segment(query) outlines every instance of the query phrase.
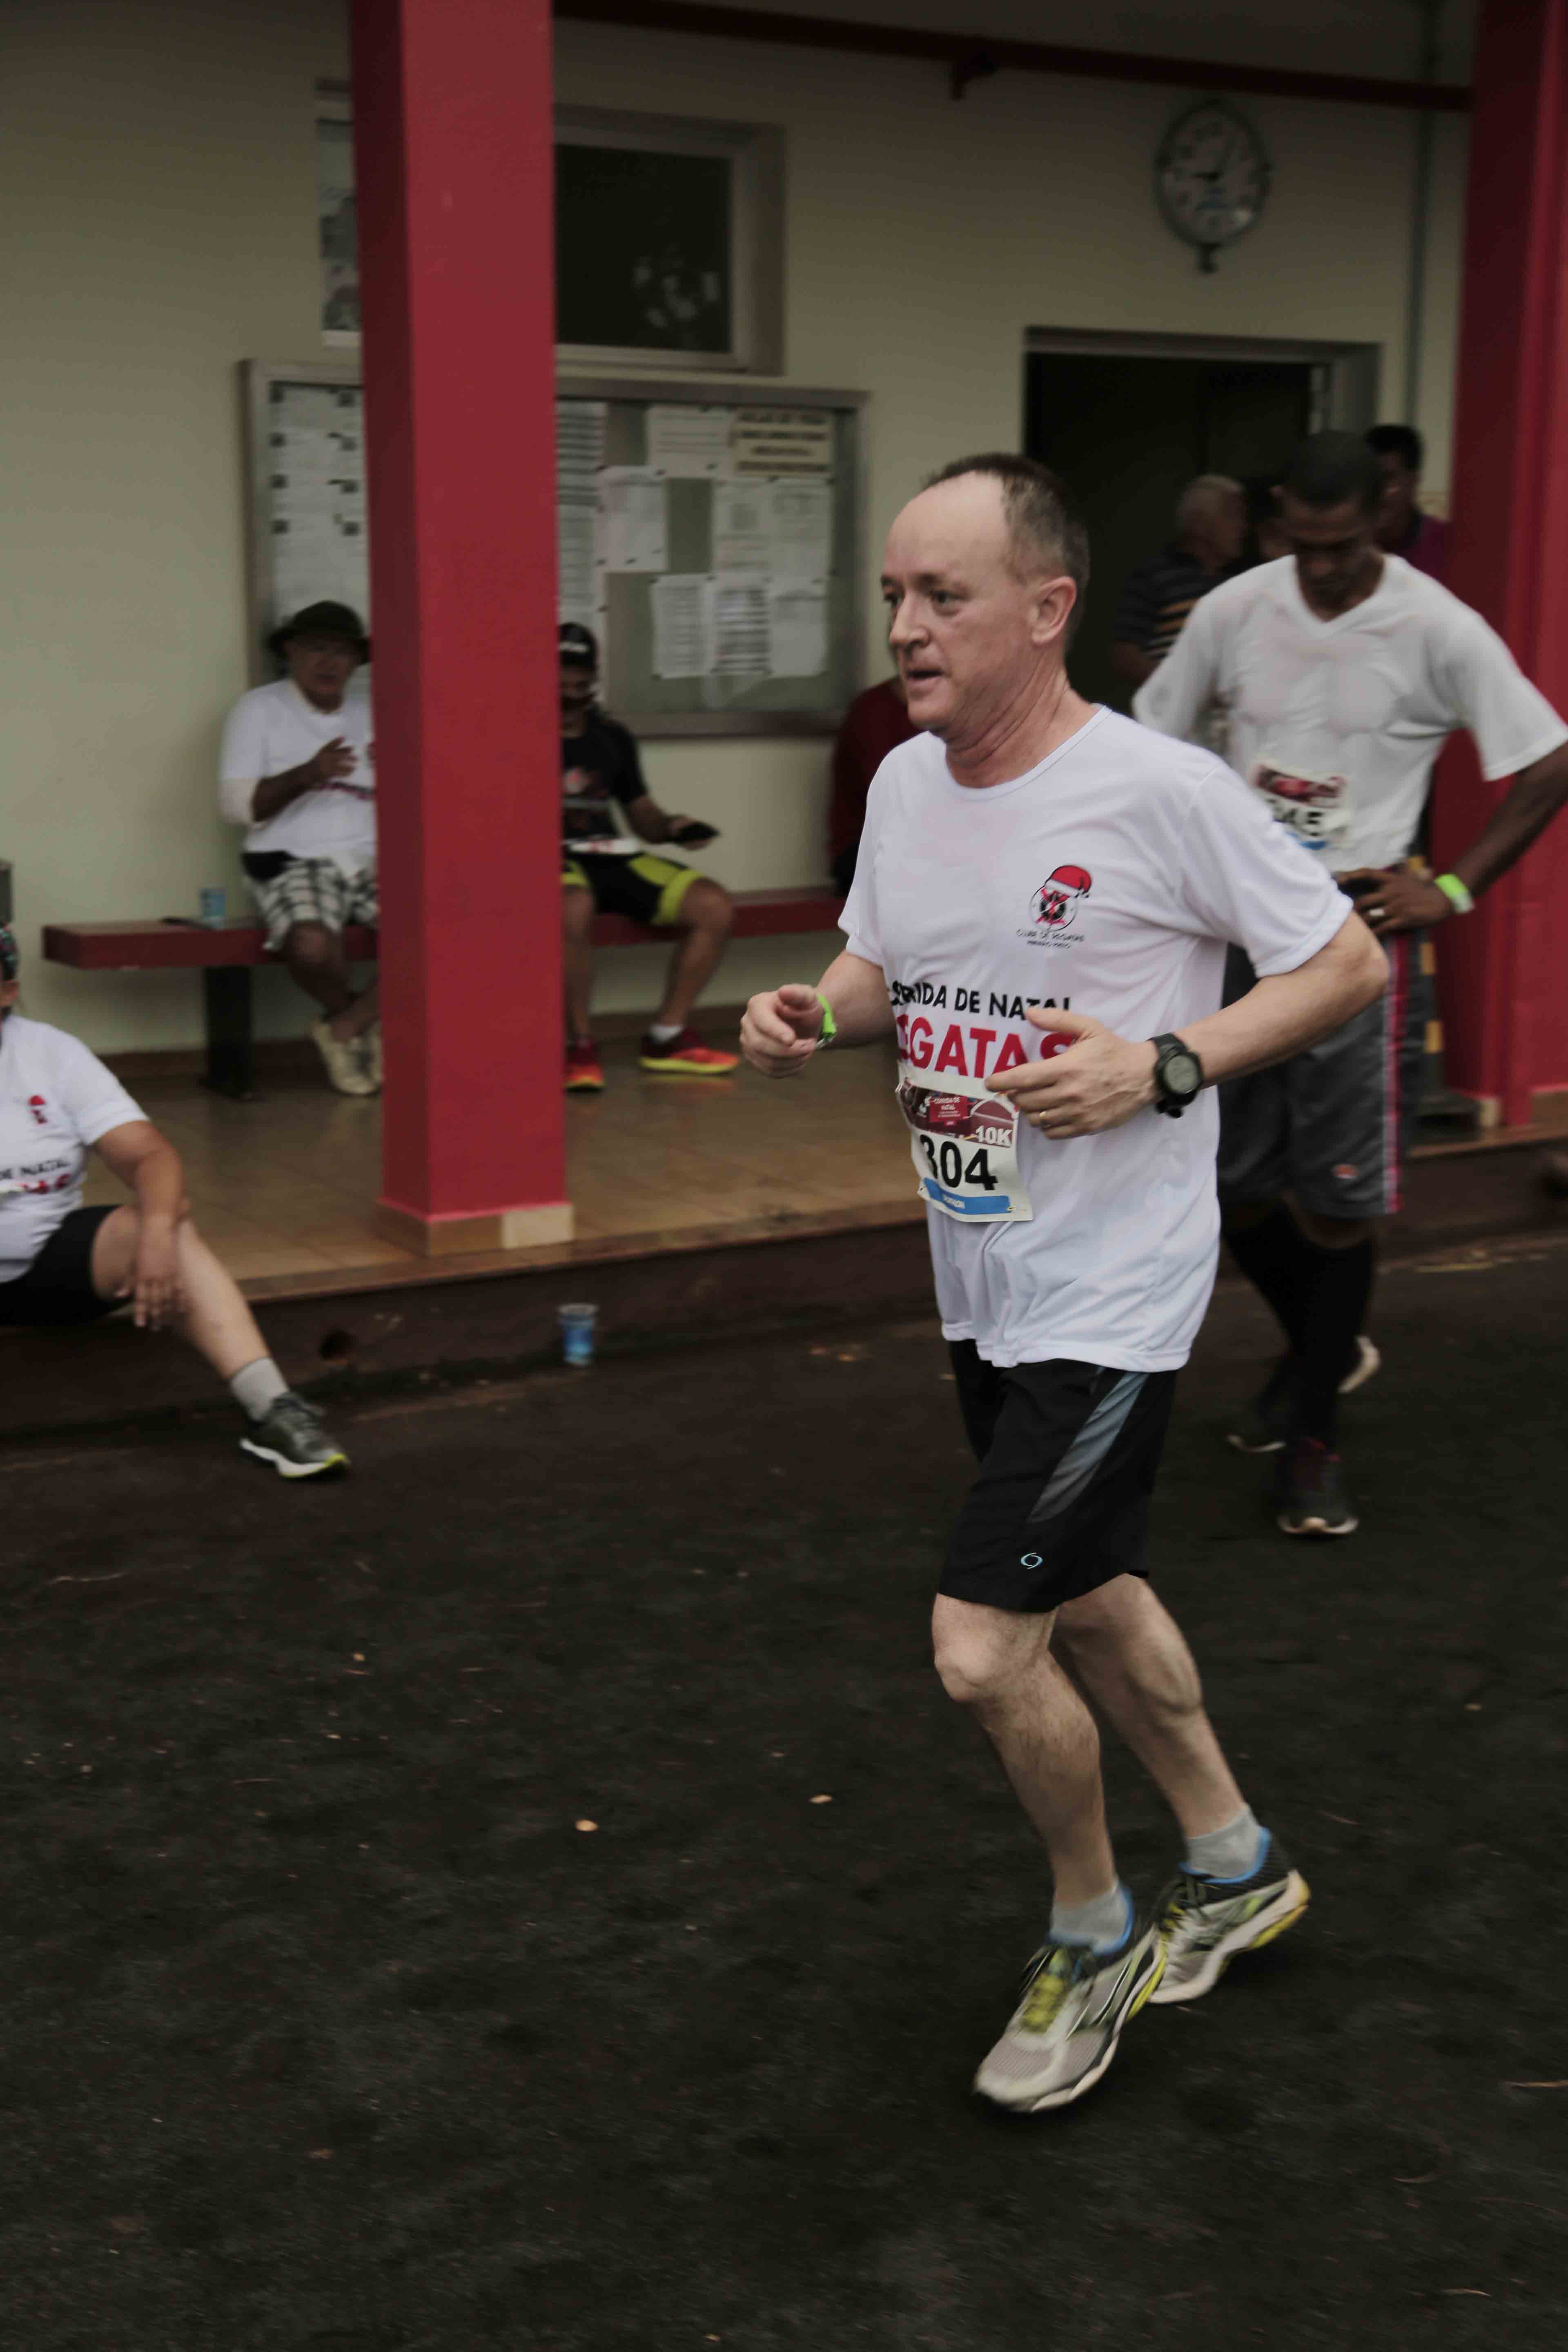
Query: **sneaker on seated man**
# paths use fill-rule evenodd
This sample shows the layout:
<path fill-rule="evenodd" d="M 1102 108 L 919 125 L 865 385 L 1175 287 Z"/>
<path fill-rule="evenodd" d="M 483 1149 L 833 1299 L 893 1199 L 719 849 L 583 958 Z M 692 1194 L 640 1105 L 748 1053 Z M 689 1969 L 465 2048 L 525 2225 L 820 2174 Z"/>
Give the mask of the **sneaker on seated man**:
<path fill-rule="evenodd" d="M 739 1055 L 710 1047 L 689 1024 L 696 1000 L 721 961 L 732 923 L 732 902 L 721 886 L 677 861 L 639 851 L 638 843 L 698 846 L 716 837 L 715 829 L 685 816 L 666 814 L 648 793 L 633 735 L 597 709 L 597 645 L 590 630 L 570 623 L 559 634 L 563 783 L 563 928 L 566 1013 L 565 1084 L 568 1091 L 598 1091 L 605 1078 L 589 1024 L 594 970 L 592 925 L 597 912 L 615 912 L 679 934 L 659 1012 L 640 1042 L 639 1065 L 650 1073 L 722 1076 L 736 1068 Z"/>
<path fill-rule="evenodd" d="M 11 930 L 0 924 L 0 1327 L 76 1327 L 100 1320 L 129 1300 L 139 1329 L 173 1329 L 197 1349 L 229 1389 L 246 1419 L 240 1447 L 292 1481 L 347 1468 L 347 1456 L 326 1433 L 319 1410 L 288 1388 L 237 1285 L 191 1223 L 179 1156 L 106 1067 L 75 1036 L 18 1014 L 17 949 Z M 86 1207 L 81 1203 L 88 1150 L 93 1150 L 134 1196 L 134 1205 Z"/>
<path fill-rule="evenodd" d="M 247 827 L 242 865 L 268 937 L 297 984 L 322 1008 L 310 1031 L 333 1088 L 347 1096 L 374 1095 L 382 1083 L 377 990 L 354 994 L 342 936 L 349 924 L 374 926 L 380 920 L 371 702 L 349 692 L 353 673 L 369 656 L 369 642 L 358 615 L 346 605 L 322 601 L 302 609 L 275 630 L 268 644 L 286 675 L 239 698 L 226 724 L 220 765 L 219 807 L 229 822 Z"/>

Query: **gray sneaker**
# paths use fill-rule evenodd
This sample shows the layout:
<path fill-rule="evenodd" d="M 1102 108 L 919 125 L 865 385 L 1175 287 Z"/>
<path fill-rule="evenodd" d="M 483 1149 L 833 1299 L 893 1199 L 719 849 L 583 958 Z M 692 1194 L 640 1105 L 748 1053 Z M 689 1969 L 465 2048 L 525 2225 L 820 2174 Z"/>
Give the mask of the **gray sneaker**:
<path fill-rule="evenodd" d="M 1244 1880 L 1219 1881 L 1184 1872 L 1168 1890 L 1161 1904 L 1160 1928 L 1165 1946 L 1165 1971 L 1152 1999 L 1157 2006 L 1199 1999 L 1215 1986 L 1234 1956 L 1268 1944 L 1300 1918 L 1310 1902 L 1310 1886 L 1270 1835 L 1255 1871 Z"/>
<path fill-rule="evenodd" d="M 1047 1944 L 1031 1960 L 1021 2001 L 1005 2032 L 979 2067 L 973 2087 L 981 2095 L 1014 2112 L 1032 2113 L 1064 2105 L 1077 2100 L 1100 2079 L 1114 2058 L 1123 2026 L 1152 1995 L 1164 1965 L 1164 1946 L 1157 1925 L 1151 1922 L 1112 1955 L 1098 1955 L 1082 1946 Z"/>
<path fill-rule="evenodd" d="M 239 1443 L 242 1450 L 272 1465 L 286 1479 L 301 1479 L 349 1467 L 345 1452 L 325 1433 L 321 1412 L 291 1391 L 278 1397 L 261 1420 L 252 1423 Z"/>

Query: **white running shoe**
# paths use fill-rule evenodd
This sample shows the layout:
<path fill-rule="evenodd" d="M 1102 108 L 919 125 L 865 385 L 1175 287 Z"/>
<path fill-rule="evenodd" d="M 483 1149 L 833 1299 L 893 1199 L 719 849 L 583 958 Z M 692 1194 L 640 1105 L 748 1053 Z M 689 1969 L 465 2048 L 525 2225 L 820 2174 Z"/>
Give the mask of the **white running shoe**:
<path fill-rule="evenodd" d="M 1094 2086 L 1112 2063 L 1123 2026 L 1152 1996 L 1165 1962 L 1160 1927 L 1152 1921 L 1111 1955 L 1097 1955 L 1085 1946 L 1047 1943 L 1030 1962 L 1022 2000 L 1004 2034 L 983 2062 L 974 2079 L 975 2091 L 996 2105 L 1017 2113 L 1033 2113 L 1070 2104 Z"/>
<path fill-rule="evenodd" d="M 376 1091 L 375 1082 L 366 1066 L 359 1039 L 342 1040 L 334 1035 L 325 1016 L 312 1024 L 309 1034 L 319 1051 L 332 1088 L 341 1094 L 353 1097 L 368 1097 Z"/>
<path fill-rule="evenodd" d="M 1339 1385 L 1339 1393 L 1344 1395 L 1352 1393 L 1371 1380 L 1381 1370 L 1382 1360 L 1381 1354 L 1375 1344 L 1363 1333 L 1356 1339 L 1357 1360 Z"/>

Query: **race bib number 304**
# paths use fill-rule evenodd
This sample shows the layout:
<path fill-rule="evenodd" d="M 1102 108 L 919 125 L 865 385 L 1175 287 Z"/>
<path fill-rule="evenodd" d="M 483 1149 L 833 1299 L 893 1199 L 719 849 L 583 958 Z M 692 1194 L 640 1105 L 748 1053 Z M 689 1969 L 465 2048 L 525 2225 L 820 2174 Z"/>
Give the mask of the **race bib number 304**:
<path fill-rule="evenodd" d="M 1343 777 L 1310 777 L 1259 762 L 1252 769 L 1251 781 L 1271 815 L 1312 854 L 1329 863 L 1338 859 L 1352 825 L 1350 785 Z"/>
<path fill-rule="evenodd" d="M 967 1223 L 1031 1219 L 1032 1206 L 1019 1175 L 1016 1155 L 1018 1113 L 1008 1100 L 988 1093 L 981 1080 L 947 1073 L 933 1086 L 926 1074 L 901 1061 L 896 1098 L 910 1132 L 912 1157 L 922 1198 L 944 1213 Z"/>

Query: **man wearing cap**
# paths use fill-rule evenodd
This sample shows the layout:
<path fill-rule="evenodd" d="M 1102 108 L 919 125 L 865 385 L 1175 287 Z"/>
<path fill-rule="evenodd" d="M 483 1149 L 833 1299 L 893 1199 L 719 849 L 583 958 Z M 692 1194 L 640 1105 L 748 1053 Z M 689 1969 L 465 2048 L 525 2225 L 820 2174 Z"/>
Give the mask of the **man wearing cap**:
<path fill-rule="evenodd" d="M 732 922 L 732 902 L 721 886 L 680 863 L 640 850 L 638 844 L 698 846 L 717 837 L 715 827 L 662 811 L 647 788 L 634 736 L 596 708 L 598 650 L 593 633 L 578 624 L 564 624 L 558 633 L 563 785 L 563 940 L 566 1013 L 565 1085 L 568 1091 L 600 1091 L 605 1082 L 590 1024 L 594 967 L 592 929 L 595 913 L 613 912 L 679 934 L 659 1011 L 640 1042 L 639 1065 L 651 1073 L 704 1076 L 726 1075 L 736 1067 L 739 1056 L 707 1045 L 689 1023 L 696 1000 L 721 961 Z"/>
<path fill-rule="evenodd" d="M 359 615 L 346 605 L 325 600 L 307 606 L 281 624 L 268 642 L 286 675 L 241 697 L 226 722 L 220 763 L 219 805 L 226 819 L 247 828 L 242 865 L 268 939 L 296 982 L 322 1010 L 310 1030 L 333 1087 L 342 1095 L 373 1096 L 382 1084 L 377 990 L 354 994 L 342 934 L 350 924 L 376 925 L 379 916 L 371 705 L 349 690 L 355 670 L 369 657 L 370 645 Z"/>

